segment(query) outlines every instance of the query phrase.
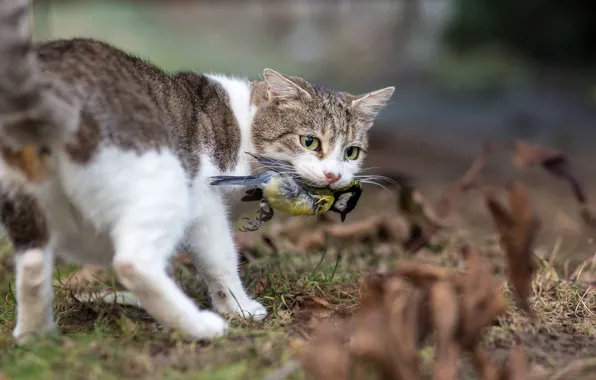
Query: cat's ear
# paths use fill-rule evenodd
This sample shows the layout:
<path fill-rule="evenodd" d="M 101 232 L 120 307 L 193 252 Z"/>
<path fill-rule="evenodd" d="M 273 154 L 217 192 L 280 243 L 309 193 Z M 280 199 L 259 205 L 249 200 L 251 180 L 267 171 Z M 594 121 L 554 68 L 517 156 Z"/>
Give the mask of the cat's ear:
<path fill-rule="evenodd" d="M 351 107 L 354 111 L 363 115 L 371 121 L 375 119 L 379 112 L 387 103 L 393 94 L 395 89 L 394 87 L 388 87 L 362 95 L 356 96 L 351 103 Z"/>
<path fill-rule="evenodd" d="M 267 68 L 263 70 L 263 75 L 268 87 L 268 99 L 289 100 L 305 99 L 308 100 L 312 98 L 309 92 L 285 76 L 271 69 Z"/>

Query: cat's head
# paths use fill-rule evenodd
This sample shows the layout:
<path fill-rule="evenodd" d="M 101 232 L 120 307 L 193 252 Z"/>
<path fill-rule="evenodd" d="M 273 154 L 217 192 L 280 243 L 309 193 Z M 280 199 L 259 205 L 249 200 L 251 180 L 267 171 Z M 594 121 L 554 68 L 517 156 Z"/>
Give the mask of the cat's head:
<path fill-rule="evenodd" d="M 310 83 L 302 78 L 283 75 L 270 69 L 264 69 L 264 82 L 255 82 L 253 92 L 254 101 L 259 106 L 253 120 L 253 142 L 257 153 L 281 160 L 289 161 L 298 175 L 313 185 L 335 189 L 347 186 L 359 171 L 368 148 L 368 133 L 378 113 L 391 97 L 394 91 L 393 86 L 362 95 L 353 95 L 343 92 L 337 92 Z"/>

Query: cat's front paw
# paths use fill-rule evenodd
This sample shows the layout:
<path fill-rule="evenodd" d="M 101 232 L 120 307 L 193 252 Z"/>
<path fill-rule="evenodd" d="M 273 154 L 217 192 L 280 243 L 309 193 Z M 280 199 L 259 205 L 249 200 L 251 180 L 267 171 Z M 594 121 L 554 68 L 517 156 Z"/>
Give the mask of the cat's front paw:
<path fill-rule="evenodd" d="M 201 319 L 197 323 L 194 330 L 189 334 L 191 339 L 202 340 L 211 340 L 225 335 L 228 330 L 228 324 L 222 317 L 213 312 L 207 310 L 200 312 Z"/>
<path fill-rule="evenodd" d="M 214 306 L 220 313 L 228 315 L 232 314 L 247 319 L 258 321 L 263 320 L 267 315 L 267 310 L 262 304 L 249 298 L 245 299 L 244 302 L 239 302 L 234 299 L 230 303 L 220 299 L 214 298 Z"/>
<path fill-rule="evenodd" d="M 267 310 L 262 304 L 257 301 L 250 299 L 244 307 L 236 309 L 235 313 L 244 318 L 249 319 L 256 321 L 260 321 L 264 319 L 267 315 Z"/>
<path fill-rule="evenodd" d="M 43 328 L 31 329 L 23 329 L 18 323 L 13 331 L 12 335 L 18 345 L 24 345 L 37 338 L 43 337 L 52 334 L 56 332 L 55 326 L 53 324 L 49 324 Z"/>

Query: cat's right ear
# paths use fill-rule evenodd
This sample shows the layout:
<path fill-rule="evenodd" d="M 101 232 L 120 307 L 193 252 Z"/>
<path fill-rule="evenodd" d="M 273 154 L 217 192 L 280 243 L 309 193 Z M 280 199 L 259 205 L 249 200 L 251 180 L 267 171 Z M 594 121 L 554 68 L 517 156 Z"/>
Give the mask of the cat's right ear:
<path fill-rule="evenodd" d="M 311 95 L 307 91 L 285 76 L 271 69 L 267 68 L 263 70 L 263 76 L 268 88 L 267 95 L 270 100 L 275 99 L 283 101 L 303 99 L 307 100 L 311 99 Z"/>

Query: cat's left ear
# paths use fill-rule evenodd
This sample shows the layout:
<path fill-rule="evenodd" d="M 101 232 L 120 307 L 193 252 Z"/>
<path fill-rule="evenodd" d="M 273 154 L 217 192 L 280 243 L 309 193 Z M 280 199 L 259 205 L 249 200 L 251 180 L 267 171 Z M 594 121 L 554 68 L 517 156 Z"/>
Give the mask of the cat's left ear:
<path fill-rule="evenodd" d="M 269 99 L 277 99 L 282 101 L 304 99 L 308 100 L 312 98 L 309 92 L 296 83 L 285 76 L 271 69 L 267 68 L 263 71 L 263 75 L 268 87 L 268 95 Z"/>
<path fill-rule="evenodd" d="M 356 112 L 362 115 L 371 122 L 374 120 L 380 111 L 387 103 L 395 91 L 395 87 L 388 87 L 355 97 L 351 103 L 351 108 Z"/>

